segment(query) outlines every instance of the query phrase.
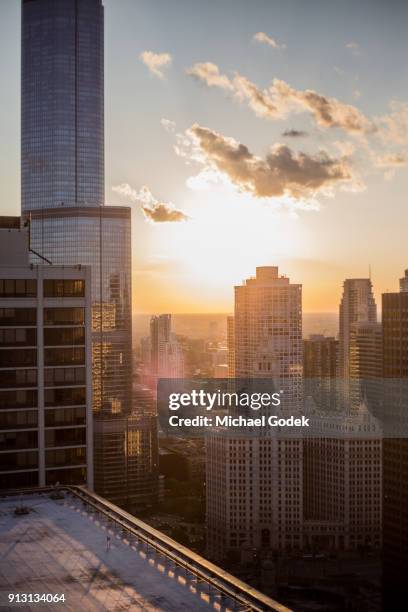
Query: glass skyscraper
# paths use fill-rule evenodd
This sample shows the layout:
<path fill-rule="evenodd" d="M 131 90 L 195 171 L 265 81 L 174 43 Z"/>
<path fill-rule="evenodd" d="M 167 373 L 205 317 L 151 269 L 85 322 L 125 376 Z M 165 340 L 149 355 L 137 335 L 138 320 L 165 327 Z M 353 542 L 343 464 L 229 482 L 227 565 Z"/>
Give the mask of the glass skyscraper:
<path fill-rule="evenodd" d="M 22 98 L 21 102 L 22 120 L 21 162 L 22 166 L 22 207 L 24 212 L 32 209 L 58 207 L 62 204 L 70 206 L 96 206 L 104 204 L 104 14 L 101 0 L 22 0 Z"/>
<path fill-rule="evenodd" d="M 56 265 L 82 264 L 91 266 L 93 403 L 95 440 L 94 451 L 95 487 L 98 493 L 119 504 L 126 504 L 127 478 L 127 420 L 132 408 L 131 250 L 131 220 L 129 207 L 104 206 L 104 18 L 102 0 L 22 0 L 22 216 L 30 219 L 31 248 Z M 115 433 L 115 445 L 110 444 L 113 429 Z M 38 258 L 33 255 L 33 263 L 39 263 Z"/>

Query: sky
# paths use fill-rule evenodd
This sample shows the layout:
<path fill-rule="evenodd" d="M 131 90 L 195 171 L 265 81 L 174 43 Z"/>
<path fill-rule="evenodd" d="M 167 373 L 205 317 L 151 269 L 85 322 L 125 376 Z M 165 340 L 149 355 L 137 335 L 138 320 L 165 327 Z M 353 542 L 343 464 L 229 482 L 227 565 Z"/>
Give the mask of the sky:
<path fill-rule="evenodd" d="M 310 312 L 337 311 L 343 279 L 371 275 L 378 304 L 384 291 L 395 291 L 408 263 L 407 239 L 408 147 L 408 3 L 403 1 L 261 0 L 105 0 L 105 89 L 106 203 L 132 205 L 133 243 L 133 305 L 136 312 L 232 312 L 233 287 L 254 274 L 257 265 L 279 265 L 280 271 L 303 286 L 303 310 Z M 0 0 L 0 214 L 20 213 L 20 117 L 20 0 Z"/>

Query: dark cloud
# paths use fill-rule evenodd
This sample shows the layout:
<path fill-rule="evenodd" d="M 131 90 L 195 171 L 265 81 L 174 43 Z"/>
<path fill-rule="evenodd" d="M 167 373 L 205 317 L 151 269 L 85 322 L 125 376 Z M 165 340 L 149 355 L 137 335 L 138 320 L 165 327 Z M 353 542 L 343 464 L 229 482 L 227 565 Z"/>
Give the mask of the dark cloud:
<path fill-rule="evenodd" d="M 300 138 L 308 136 L 308 132 L 302 130 L 292 129 L 286 129 L 282 134 L 283 137 L 296 138 Z"/>
<path fill-rule="evenodd" d="M 188 220 L 190 218 L 180 210 L 173 207 L 165 203 L 157 202 L 153 204 L 144 204 L 142 207 L 144 213 L 147 219 L 155 223 L 175 222 L 179 222 Z"/>

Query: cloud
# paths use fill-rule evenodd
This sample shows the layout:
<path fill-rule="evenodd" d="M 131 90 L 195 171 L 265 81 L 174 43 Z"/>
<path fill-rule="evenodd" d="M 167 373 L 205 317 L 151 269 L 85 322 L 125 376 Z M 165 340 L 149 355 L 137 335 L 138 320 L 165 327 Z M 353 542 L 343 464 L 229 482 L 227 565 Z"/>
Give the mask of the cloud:
<path fill-rule="evenodd" d="M 357 189 L 358 186 L 347 158 L 333 159 L 325 152 L 321 152 L 317 155 L 309 155 L 305 153 L 296 153 L 286 146 L 277 143 L 263 159 L 252 154 L 245 145 L 205 127 L 195 124 L 189 130 L 190 137 L 195 139 L 206 159 L 207 167 L 226 176 L 238 191 L 248 192 L 257 198 L 277 198 L 283 196 L 288 196 L 295 200 L 302 200 L 313 198 L 319 194 L 333 195 L 334 186 L 348 184 L 351 189 Z"/>
<path fill-rule="evenodd" d="M 273 48 L 277 50 L 282 50 L 286 48 L 286 44 L 280 44 L 274 39 L 268 36 L 266 33 L 262 32 L 258 32 L 253 36 L 253 40 L 256 42 L 266 44 Z"/>
<path fill-rule="evenodd" d="M 374 162 L 377 167 L 382 168 L 396 168 L 404 166 L 407 164 L 407 159 L 404 155 L 396 153 L 389 153 L 384 155 L 376 156 Z"/>
<path fill-rule="evenodd" d="M 319 126 L 325 128 L 340 128 L 347 132 L 357 134 L 369 133 L 376 130 L 374 124 L 358 110 L 355 106 L 343 103 L 335 98 L 325 96 L 311 89 L 303 90 L 296 90 L 283 81 L 275 79 L 271 88 L 274 96 L 278 99 L 283 106 L 293 104 L 297 105 L 302 109 L 310 111 Z"/>
<path fill-rule="evenodd" d="M 162 126 L 166 131 L 171 133 L 175 133 L 176 128 L 176 124 L 174 121 L 164 118 L 163 117 L 160 121 L 160 122 Z"/>
<path fill-rule="evenodd" d="M 271 86 L 266 89 L 261 89 L 243 75 L 236 73 L 232 80 L 220 73 L 219 67 L 211 63 L 200 63 L 193 66 L 187 73 L 209 86 L 216 87 L 234 92 L 236 99 L 247 103 L 249 107 L 257 116 L 273 120 L 282 119 L 292 112 L 310 112 L 318 126 L 322 128 L 339 128 L 351 134 L 367 134 L 376 131 L 376 126 L 354 106 L 340 101 L 333 97 L 328 97 L 310 89 L 304 90 L 297 90 L 282 80 L 274 79 Z"/>
<path fill-rule="evenodd" d="M 161 70 L 170 66 L 172 62 L 172 56 L 168 53 L 155 53 L 151 51 L 143 51 L 139 56 L 141 60 L 148 68 L 151 73 L 161 79 L 164 79 L 164 74 Z"/>
<path fill-rule="evenodd" d="M 394 100 L 390 104 L 390 113 L 376 118 L 376 121 L 379 126 L 379 135 L 384 142 L 396 144 L 406 144 L 408 141 L 408 103 L 399 102 Z"/>
<path fill-rule="evenodd" d="M 280 119 L 285 115 L 283 107 L 279 108 L 273 96 L 266 90 L 262 90 L 245 77 L 237 73 L 234 78 L 233 83 L 236 96 L 241 101 L 247 101 L 249 108 L 251 108 L 257 116 L 272 119 Z"/>
<path fill-rule="evenodd" d="M 170 203 L 159 202 L 153 195 L 148 186 L 142 186 L 140 190 L 136 190 L 126 183 L 112 187 L 113 191 L 125 197 L 129 200 L 135 203 L 140 203 L 144 214 L 147 219 L 155 223 L 187 221 L 190 218 L 182 211 L 176 208 Z"/>
<path fill-rule="evenodd" d="M 288 129 L 281 133 L 283 137 L 296 138 L 302 138 L 308 136 L 308 134 L 306 131 L 294 129 Z"/>
<path fill-rule="evenodd" d="M 355 55 L 359 55 L 360 53 L 360 47 L 358 43 L 354 41 L 351 41 L 345 44 L 345 48 L 349 50 Z"/>
<path fill-rule="evenodd" d="M 210 62 L 203 63 L 197 63 L 186 72 L 191 76 L 211 87 L 218 87 L 227 90 L 233 90 L 233 86 L 230 80 L 227 76 L 221 74 L 217 65 Z"/>
<path fill-rule="evenodd" d="M 176 209 L 170 205 L 163 203 L 158 202 L 150 206 L 146 204 L 142 206 L 143 211 L 147 219 L 148 219 L 154 223 L 173 222 L 179 222 L 188 220 L 190 218 L 180 210 Z"/>

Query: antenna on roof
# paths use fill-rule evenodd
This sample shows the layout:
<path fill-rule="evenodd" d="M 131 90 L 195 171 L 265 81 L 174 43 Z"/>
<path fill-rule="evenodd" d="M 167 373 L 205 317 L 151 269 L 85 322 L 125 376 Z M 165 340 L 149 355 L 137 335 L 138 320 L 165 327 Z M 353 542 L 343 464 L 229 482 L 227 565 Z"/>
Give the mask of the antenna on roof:
<path fill-rule="evenodd" d="M 24 227 L 28 227 L 28 250 L 35 255 L 44 261 L 51 265 L 52 265 L 52 262 L 44 256 L 40 254 L 33 249 L 31 247 L 31 212 L 30 212 L 24 223 Z"/>

